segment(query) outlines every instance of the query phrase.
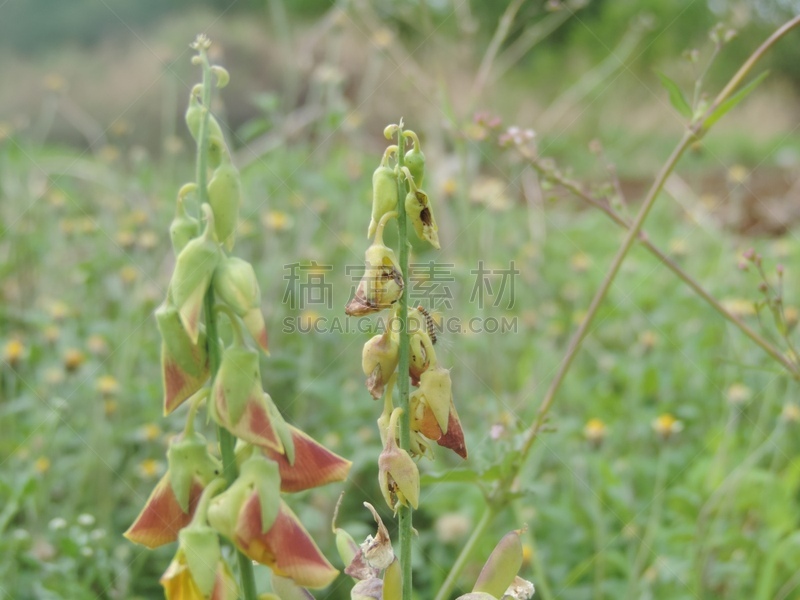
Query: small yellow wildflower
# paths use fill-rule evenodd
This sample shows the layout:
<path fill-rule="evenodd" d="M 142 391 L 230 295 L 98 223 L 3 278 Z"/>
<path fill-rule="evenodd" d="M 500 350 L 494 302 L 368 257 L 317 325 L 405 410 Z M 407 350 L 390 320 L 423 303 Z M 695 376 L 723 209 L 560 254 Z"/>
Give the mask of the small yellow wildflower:
<path fill-rule="evenodd" d="M 450 197 L 454 196 L 458 188 L 458 184 L 455 178 L 450 177 L 443 182 L 441 190 L 444 197 Z"/>
<path fill-rule="evenodd" d="M 67 372 L 73 372 L 80 368 L 85 361 L 85 355 L 81 350 L 74 348 L 70 348 L 64 353 L 63 361 L 64 367 Z"/>
<path fill-rule="evenodd" d="M 23 343 L 18 339 L 15 338 L 8 341 L 4 347 L 3 356 L 3 360 L 12 367 L 16 367 L 21 361 L 26 353 L 26 349 Z"/>
<path fill-rule="evenodd" d="M 134 266 L 130 265 L 126 265 L 120 269 L 120 278 L 124 284 L 130 284 L 136 281 L 139 275 L 138 271 Z"/>
<path fill-rule="evenodd" d="M 534 553 L 534 547 L 530 544 L 526 543 L 522 545 L 523 561 L 523 565 L 527 565 L 531 563 L 533 559 Z"/>
<path fill-rule="evenodd" d="M 112 396 L 119 391 L 119 384 L 113 376 L 109 375 L 99 377 L 96 383 L 96 388 L 103 396 Z"/>
<path fill-rule="evenodd" d="M 43 456 L 39 456 L 34 463 L 34 469 L 37 473 L 42 474 L 46 473 L 50 468 L 51 462 L 48 457 Z"/>
<path fill-rule="evenodd" d="M 157 439 L 161 434 L 161 430 L 159 426 L 153 423 L 147 423 L 141 428 L 142 436 L 145 440 L 149 441 L 153 441 Z"/>
<path fill-rule="evenodd" d="M 161 469 L 161 465 L 159 461 L 152 459 L 146 459 L 140 463 L 139 468 L 139 472 L 142 477 L 150 479 L 156 477 L 160 473 Z"/>
<path fill-rule="evenodd" d="M 262 216 L 262 224 L 268 229 L 275 231 L 285 231 L 289 229 L 293 226 L 293 221 L 291 217 L 288 213 L 281 211 L 267 211 Z"/>
<path fill-rule="evenodd" d="M 680 432 L 683 428 L 683 423 L 669 413 L 664 413 L 655 419 L 652 424 L 653 430 L 665 441 L 674 435 Z"/>
<path fill-rule="evenodd" d="M 591 418 L 586 424 L 583 431 L 585 437 L 590 444 L 597 447 L 604 441 L 607 433 L 607 427 L 603 421 L 597 418 Z"/>

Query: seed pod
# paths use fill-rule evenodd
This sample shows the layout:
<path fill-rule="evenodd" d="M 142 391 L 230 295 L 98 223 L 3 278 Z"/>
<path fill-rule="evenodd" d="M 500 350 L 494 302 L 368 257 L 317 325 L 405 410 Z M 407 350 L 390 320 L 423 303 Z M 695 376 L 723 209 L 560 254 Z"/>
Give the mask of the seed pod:
<path fill-rule="evenodd" d="M 373 398 L 379 399 L 383 393 L 386 383 L 397 367 L 399 359 L 399 343 L 388 327 L 383 334 L 379 334 L 370 339 L 364 346 L 362 352 L 362 370 L 367 377 L 366 385 Z"/>
<path fill-rule="evenodd" d="M 387 441 L 379 457 L 379 486 L 387 504 L 393 511 L 397 510 L 398 504 L 406 506 L 410 505 L 414 510 L 418 508 L 420 484 L 419 473 L 417 466 L 406 450 L 397 447 L 396 438 L 396 422 L 403 409 L 398 408 L 393 411 L 388 430 Z"/>
<path fill-rule="evenodd" d="M 438 237 L 438 226 L 435 220 L 430 202 L 426 193 L 418 186 L 414 182 L 411 178 L 411 174 L 407 167 L 403 169 L 410 186 L 410 190 L 405 199 L 405 209 L 408 217 L 408 221 L 413 227 L 418 238 L 429 242 L 434 248 L 439 249 L 440 245 Z"/>
<path fill-rule="evenodd" d="M 220 254 L 218 244 L 214 238 L 214 217 L 210 207 L 205 203 L 202 208 L 207 220 L 203 235 L 190 241 L 183 249 L 178 256 L 170 285 L 172 296 L 179 313 L 181 321 L 192 342 L 196 344 L 199 336 L 199 324 L 204 295 L 208 288 L 214 271 L 220 259 Z"/>
<path fill-rule="evenodd" d="M 372 179 L 372 188 L 373 194 L 371 219 L 368 230 L 368 239 L 371 239 L 375 234 L 379 223 L 384 215 L 397 209 L 398 195 L 397 178 L 393 169 L 387 166 L 388 158 L 397 148 L 396 146 L 389 146 L 384 154 L 381 164 L 374 172 Z"/>
<path fill-rule="evenodd" d="M 193 192 L 197 187 L 193 184 L 186 184 L 179 190 L 176 206 L 176 213 L 169 229 L 173 250 L 177 257 L 183 249 L 193 238 L 197 236 L 199 225 L 198 221 L 187 213 L 184 201 L 186 195 Z"/>
<path fill-rule="evenodd" d="M 499 542 L 486 562 L 473 588 L 473 592 L 483 592 L 498 597 L 502 597 L 507 589 L 513 582 L 522 565 L 523 555 L 519 529 L 508 533 Z"/>
<path fill-rule="evenodd" d="M 413 148 L 404 155 L 404 164 L 409 170 L 414 183 L 417 188 L 422 186 L 425 173 L 425 156 L 421 150 L 420 142 L 415 132 L 410 130 L 403 133 L 404 138 L 409 137 L 413 140 L 414 144 Z"/>
<path fill-rule="evenodd" d="M 214 272 L 213 283 L 215 293 L 240 317 L 247 315 L 252 309 L 260 307 L 261 297 L 259 286 L 255 272 L 251 264 L 239 257 L 224 257 Z"/>
<path fill-rule="evenodd" d="M 211 179 L 208 184 L 208 200 L 214 213 L 217 237 L 229 252 L 233 249 L 241 202 L 241 186 L 239 172 L 232 164 L 226 154 L 219 166 L 215 170 Z"/>
<path fill-rule="evenodd" d="M 376 231 L 375 239 L 365 254 L 365 271 L 354 296 L 345 307 L 346 314 L 353 316 L 360 316 L 376 312 L 389 307 L 399 300 L 403 292 L 404 284 L 400 268 L 393 251 L 383 244 L 383 229 L 388 220 L 398 215 L 395 211 L 384 214 Z"/>
<path fill-rule="evenodd" d="M 155 313 L 158 328 L 162 338 L 161 350 L 162 386 L 164 391 L 163 406 L 165 416 L 171 413 L 187 399 L 200 389 L 208 379 L 210 373 L 204 332 L 199 330 L 197 344 L 193 343 L 183 326 L 177 308 L 165 302 Z"/>
<path fill-rule="evenodd" d="M 197 84 L 192 89 L 189 102 L 185 116 L 187 126 L 192 136 L 196 142 L 199 142 L 201 125 L 204 114 L 206 110 L 201 103 L 202 89 L 202 84 Z M 224 140 L 224 135 L 218 122 L 213 115 L 209 114 L 208 119 L 209 138 L 216 138 L 219 140 Z"/>

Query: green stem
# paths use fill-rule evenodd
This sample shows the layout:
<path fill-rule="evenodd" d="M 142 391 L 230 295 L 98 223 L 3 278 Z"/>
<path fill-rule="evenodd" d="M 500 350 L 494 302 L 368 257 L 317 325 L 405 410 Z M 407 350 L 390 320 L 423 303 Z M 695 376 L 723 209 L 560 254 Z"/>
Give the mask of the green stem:
<path fill-rule="evenodd" d="M 718 313 L 734 325 L 763 350 L 774 360 L 787 370 L 793 379 L 800 379 L 800 373 L 792 362 L 781 351 L 743 321 L 728 310 L 709 292 L 696 280 L 684 270 L 666 254 L 651 242 L 645 232 L 641 232 L 640 241 L 643 246 L 687 285 L 699 296 L 703 299 Z M 520 149 L 521 154 L 540 175 L 556 183 L 585 202 L 601 210 L 619 226 L 626 229 L 630 229 L 630 223 L 605 201 L 590 195 L 576 182 L 568 179 L 559 173 L 546 169 L 531 152 L 525 149 Z"/>
<path fill-rule="evenodd" d="M 397 163 L 399 170 L 397 181 L 398 193 L 399 262 L 405 288 L 399 302 L 399 353 L 398 378 L 399 404 L 403 411 L 400 421 L 400 448 L 409 451 L 411 434 L 410 423 L 409 390 L 409 337 L 407 324 L 408 316 L 408 279 L 409 246 L 407 238 L 407 218 L 404 201 L 407 193 L 407 182 L 402 175 L 405 152 L 405 139 L 403 135 L 403 123 L 401 118 L 397 134 Z M 412 576 L 411 553 L 413 532 L 412 523 L 412 511 L 410 506 L 401 506 L 398 513 L 399 529 L 400 557 L 403 585 L 402 600 L 412 600 Z"/>
<path fill-rule="evenodd" d="M 201 48 L 197 52 L 201 59 L 203 92 L 202 103 L 205 110 L 201 121 L 197 151 L 197 169 L 196 174 L 198 199 L 201 206 L 208 201 L 207 182 L 209 133 L 208 128 L 211 97 L 211 69 L 205 49 Z M 204 298 L 204 307 L 207 342 L 207 346 L 212 382 L 218 372 L 221 360 L 221 353 L 215 308 L 215 301 L 213 288 L 209 286 Z M 218 429 L 218 438 L 223 466 L 223 474 L 228 485 L 232 484 L 237 476 L 237 468 L 235 458 L 235 437 L 221 425 Z M 236 551 L 244 600 L 258 600 L 252 563 L 243 553 Z"/>

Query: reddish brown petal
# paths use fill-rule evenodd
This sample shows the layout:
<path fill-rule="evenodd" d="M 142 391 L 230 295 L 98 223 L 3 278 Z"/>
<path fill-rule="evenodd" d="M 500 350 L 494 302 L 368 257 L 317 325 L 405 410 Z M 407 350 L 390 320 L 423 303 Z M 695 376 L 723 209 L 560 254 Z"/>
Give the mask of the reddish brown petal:
<path fill-rule="evenodd" d="M 441 446 L 450 449 L 463 458 L 467 459 L 467 450 L 463 430 L 454 405 L 451 400 L 451 409 L 449 414 L 448 429 L 447 433 L 439 438 L 436 442 Z"/>
<path fill-rule="evenodd" d="M 346 478 L 352 463 L 330 451 L 303 432 L 293 426 L 289 426 L 294 443 L 295 453 L 294 465 L 290 465 L 286 455 L 269 448 L 265 448 L 266 454 L 279 465 L 281 479 L 281 492 L 297 492 L 337 481 L 342 481 Z"/>
<path fill-rule="evenodd" d="M 327 560 L 289 507 L 281 501 L 280 511 L 274 524 L 265 535 L 261 533 L 261 509 L 257 495 L 253 494 L 246 502 L 240 514 L 236 532 L 236 544 L 249 558 L 272 568 L 276 575 L 292 579 L 301 587 L 316 588 L 327 587 L 339 573 Z"/>
<path fill-rule="evenodd" d="M 181 509 L 171 487 L 168 472 L 159 482 L 151 494 L 138 517 L 124 535 L 129 540 L 152 549 L 177 540 L 178 532 L 189 523 L 204 487 L 198 479 L 194 480 L 190 491 L 189 512 L 185 514 Z"/>
<path fill-rule="evenodd" d="M 272 425 L 263 397 L 254 392 L 249 398 L 243 415 L 236 424 L 231 424 L 228 412 L 227 405 L 224 393 L 215 393 L 216 409 L 216 415 L 219 423 L 236 436 L 247 442 L 271 449 L 277 452 L 283 452 L 283 445 Z"/>
<path fill-rule="evenodd" d="M 421 417 L 412 421 L 412 429 L 420 433 L 429 439 L 435 441 L 439 440 L 442 436 L 442 431 L 434 414 L 430 407 L 425 403 L 424 403 Z"/>
<path fill-rule="evenodd" d="M 167 415 L 171 413 L 187 399 L 200 389 L 208 378 L 207 373 L 197 376 L 193 376 L 181 368 L 178 363 L 166 355 L 166 349 L 162 347 L 162 373 L 164 393 L 163 406 L 164 404 L 164 414 Z"/>

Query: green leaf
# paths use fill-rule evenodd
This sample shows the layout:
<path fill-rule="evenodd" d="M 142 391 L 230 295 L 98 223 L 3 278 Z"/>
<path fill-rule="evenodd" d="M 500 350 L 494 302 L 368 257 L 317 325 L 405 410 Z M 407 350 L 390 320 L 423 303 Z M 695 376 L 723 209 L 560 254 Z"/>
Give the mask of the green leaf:
<path fill-rule="evenodd" d="M 675 109 L 682 115 L 687 118 L 691 118 L 692 114 L 692 110 L 681 90 L 675 82 L 664 74 L 659 72 L 658 75 L 663 86 L 668 93 L 670 102 Z"/>
<path fill-rule="evenodd" d="M 728 99 L 720 104 L 706 119 L 703 124 L 703 129 L 707 130 L 716 123 L 719 119 L 736 106 L 760 84 L 768 75 L 770 71 L 765 71 L 758 76 Z"/>

